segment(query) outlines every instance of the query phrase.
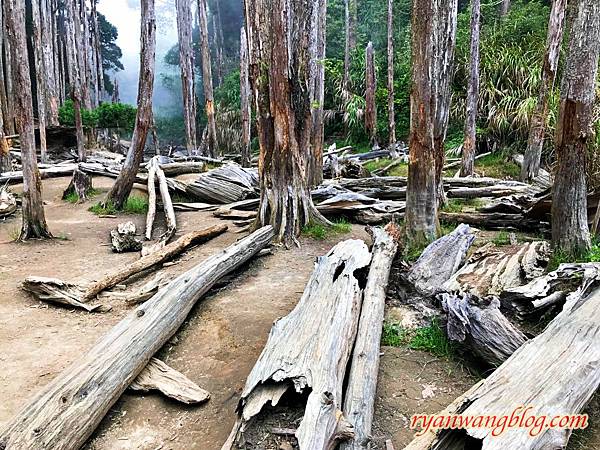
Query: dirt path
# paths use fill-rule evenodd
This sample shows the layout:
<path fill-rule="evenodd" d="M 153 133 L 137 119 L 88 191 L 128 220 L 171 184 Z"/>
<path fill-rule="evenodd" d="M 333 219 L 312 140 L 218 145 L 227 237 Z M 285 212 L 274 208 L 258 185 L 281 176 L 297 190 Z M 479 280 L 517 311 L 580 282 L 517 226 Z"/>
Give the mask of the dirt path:
<path fill-rule="evenodd" d="M 97 450 L 220 449 L 233 424 L 235 407 L 246 378 L 261 350 L 274 320 L 292 310 L 299 298 L 312 271 L 315 258 L 327 252 L 337 241 L 351 237 L 368 239 L 362 227 L 354 226 L 351 235 L 341 235 L 323 242 L 302 238 L 302 247 L 256 259 L 236 274 L 226 286 L 213 291 L 197 305 L 182 328 L 159 353 L 159 357 L 209 391 L 213 395 L 207 404 L 196 407 L 186 407 L 154 395 L 124 394 L 84 448 Z M 102 220 L 86 210 L 91 204 L 73 205 L 63 202 L 60 197 L 68 178 L 44 180 L 44 195 L 49 226 L 54 235 L 63 238 L 51 242 L 11 243 L 0 245 L 0 363 L 4 369 L 0 373 L 0 428 L 25 402 L 83 352 L 129 311 L 129 307 L 114 301 L 110 313 L 93 314 L 42 304 L 19 289 L 20 282 L 28 275 L 50 276 L 68 280 L 94 278 L 119 265 L 135 259 L 135 254 L 114 255 L 107 246 L 109 230 L 125 219 L 134 221 L 142 229 L 145 217 L 137 215 Z M 456 362 L 401 348 L 384 347 L 378 389 L 374 436 L 379 443 L 391 438 L 398 449 L 409 442 L 413 435 L 407 424 L 413 413 L 437 412 L 473 383 L 472 377 Z M 181 256 L 176 264 L 162 270 L 173 277 L 238 239 L 241 235 L 229 232 Z M 179 234 L 220 222 L 209 213 L 178 213 Z M 0 242 L 9 241 L 19 229 L 21 219 L 16 217 L 0 223 Z M 112 179 L 94 178 L 94 186 L 107 191 Z"/>

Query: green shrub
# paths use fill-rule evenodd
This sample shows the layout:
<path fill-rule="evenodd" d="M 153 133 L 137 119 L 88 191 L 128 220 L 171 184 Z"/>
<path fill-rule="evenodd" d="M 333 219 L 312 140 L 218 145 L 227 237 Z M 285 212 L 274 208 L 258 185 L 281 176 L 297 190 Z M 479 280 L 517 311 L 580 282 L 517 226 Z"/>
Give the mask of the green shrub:
<path fill-rule="evenodd" d="M 124 205 L 122 211 L 117 210 L 112 202 L 98 203 L 90 207 L 89 211 L 97 215 L 114 215 L 120 212 L 127 214 L 145 214 L 148 210 L 148 201 L 146 198 L 137 196 L 129 196 Z"/>
<path fill-rule="evenodd" d="M 442 329 L 438 318 L 434 318 L 429 326 L 424 327 L 413 330 L 407 330 L 403 328 L 398 324 L 392 323 L 385 323 L 383 327 L 382 334 L 381 344 L 395 347 L 406 346 L 411 349 L 415 350 L 426 351 L 440 357 L 447 357 L 453 355 L 454 346 L 447 338 L 445 333 Z"/>
<path fill-rule="evenodd" d="M 302 234 L 303 234 L 317 240 L 324 240 L 334 235 L 341 234 L 345 234 L 351 232 L 351 224 L 345 219 L 340 219 L 333 221 L 331 226 L 327 226 L 319 224 L 314 223 L 310 223 L 302 229 Z"/>

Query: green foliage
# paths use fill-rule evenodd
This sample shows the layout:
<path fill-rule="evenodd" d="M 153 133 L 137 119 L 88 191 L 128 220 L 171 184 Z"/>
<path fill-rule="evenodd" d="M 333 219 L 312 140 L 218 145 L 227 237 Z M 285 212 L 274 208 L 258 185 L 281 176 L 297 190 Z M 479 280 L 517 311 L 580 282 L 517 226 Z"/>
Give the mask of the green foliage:
<path fill-rule="evenodd" d="M 385 323 L 383 327 L 381 343 L 383 345 L 399 347 L 404 346 L 414 350 L 426 351 L 440 357 L 448 357 L 453 354 L 454 348 L 452 344 L 447 338 L 441 326 L 438 318 L 433 318 L 431 325 L 413 330 L 407 330 L 403 328 L 398 324 L 390 323 Z"/>
<path fill-rule="evenodd" d="M 122 211 L 117 210 L 112 202 L 98 203 L 90 207 L 89 211 L 97 215 L 114 215 L 120 212 L 127 214 L 145 214 L 148 210 L 148 201 L 146 198 L 137 196 L 130 195 L 125 203 Z"/>
<path fill-rule="evenodd" d="M 371 172 L 385 167 L 393 161 L 389 158 L 382 158 L 375 160 L 369 161 L 363 165 L 364 167 Z M 408 165 L 404 163 L 393 167 L 385 174 L 388 176 L 408 176 Z"/>
<path fill-rule="evenodd" d="M 479 159 L 475 161 L 475 167 L 478 172 L 485 176 L 502 179 L 518 179 L 520 175 L 520 167 L 514 162 L 508 159 L 505 153 L 495 153 Z"/>
<path fill-rule="evenodd" d="M 241 104 L 240 87 L 240 70 L 234 70 L 225 77 L 222 84 L 215 89 L 214 94 L 215 102 L 220 104 L 223 108 L 234 109 L 239 109 Z"/>
<path fill-rule="evenodd" d="M 548 272 L 555 270 L 562 264 L 575 262 L 579 263 L 588 262 L 600 262 L 600 241 L 595 237 L 590 250 L 580 255 L 571 255 L 560 249 L 554 249 L 547 268 Z"/>
<path fill-rule="evenodd" d="M 117 28 L 109 22 L 103 14 L 97 12 L 100 43 L 100 51 L 102 59 L 102 62 L 104 86 L 110 96 L 112 95 L 114 87 L 107 72 L 114 72 L 124 70 L 124 67 L 120 60 L 122 57 L 122 52 L 120 48 L 116 43 L 118 32 Z"/>
<path fill-rule="evenodd" d="M 482 206 L 484 202 L 480 199 L 475 198 L 473 199 L 450 199 L 442 209 L 443 212 L 458 213 L 462 212 L 466 209 L 476 209 Z"/>
<path fill-rule="evenodd" d="M 63 200 L 69 203 L 75 204 L 79 202 L 79 197 L 75 191 L 73 190 L 74 191 L 69 192 Z M 100 194 L 102 191 L 92 188 L 86 192 L 86 194 L 88 198 L 92 198 Z"/>
<path fill-rule="evenodd" d="M 510 243 L 510 239 L 509 234 L 508 232 L 503 230 L 498 233 L 494 238 L 490 241 L 496 246 L 502 246 L 509 245 Z"/>
<path fill-rule="evenodd" d="M 102 103 L 96 108 L 91 110 L 81 109 L 82 123 L 85 128 L 111 128 L 122 129 L 128 131 L 132 131 L 135 124 L 136 112 L 136 108 L 130 105 L 119 103 Z M 59 120 L 62 126 L 75 126 L 75 120 L 74 105 L 72 100 L 67 100 L 59 109 Z"/>
<path fill-rule="evenodd" d="M 343 219 L 337 219 L 339 220 L 332 221 L 332 226 L 327 226 L 319 224 L 314 223 L 310 223 L 302 229 L 302 234 L 303 234 L 317 240 L 324 240 L 334 235 L 350 233 L 351 229 L 351 224 L 347 220 Z"/>

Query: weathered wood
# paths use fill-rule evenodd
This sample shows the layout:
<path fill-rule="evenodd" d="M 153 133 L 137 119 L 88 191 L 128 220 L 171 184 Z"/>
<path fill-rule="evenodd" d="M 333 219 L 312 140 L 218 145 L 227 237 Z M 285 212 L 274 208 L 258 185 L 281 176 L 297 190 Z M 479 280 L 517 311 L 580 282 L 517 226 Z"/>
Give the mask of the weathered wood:
<path fill-rule="evenodd" d="M 532 218 L 525 217 L 521 214 L 497 213 L 482 213 L 476 212 L 454 213 L 441 212 L 439 216 L 441 220 L 451 223 L 458 223 L 460 222 L 475 226 L 480 226 L 489 229 L 513 229 L 527 231 L 538 231 L 543 225 L 540 221 Z"/>
<path fill-rule="evenodd" d="M 357 331 L 365 272 L 372 257 L 363 241 L 348 240 L 338 244 L 323 257 L 319 258 L 314 271 L 297 306 L 291 313 L 274 324 L 263 352 L 249 375 L 238 406 L 238 419 L 223 449 L 231 448 L 251 424 L 253 419 L 269 401 L 274 407 L 285 392 L 292 389 L 298 393 L 309 392 L 303 418 L 296 433 L 300 449 L 332 449 L 336 442 L 352 436 L 352 427 L 341 412 L 343 381 Z"/>
<path fill-rule="evenodd" d="M 94 305 L 85 304 L 82 300 L 82 288 L 77 284 L 67 282 L 54 278 L 31 276 L 26 278 L 22 285 L 22 289 L 31 293 L 40 301 L 61 304 L 83 309 L 89 312 L 99 309 L 102 305 L 98 304 Z"/>
<path fill-rule="evenodd" d="M 239 201 L 251 197 L 258 197 L 258 181 L 256 169 L 245 169 L 234 163 L 230 163 L 202 174 L 193 182 L 188 184 L 185 188 L 185 192 L 193 196 L 199 200 L 211 203 L 225 204 Z"/>
<path fill-rule="evenodd" d="M 465 260 L 467 252 L 475 238 L 474 230 L 467 225 L 461 224 L 455 228 L 452 232 L 436 240 L 423 250 L 421 255 L 411 268 L 407 276 L 408 281 L 413 284 L 414 288 L 421 293 L 427 295 L 431 295 L 442 291 L 442 286 L 461 267 Z"/>
<path fill-rule="evenodd" d="M 447 313 L 447 333 L 450 340 L 462 343 L 470 349 L 487 363 L 493 366 L 499 366 L 527 341 L 527 337 L 506 318 L 500 311 L 500 302 L 496 297 L 478 298 L 470 294 L 452 294 L 442 293 L 441 298 L 443 308 Z"/>
<path fill-rule="evenodd" d="M 93 189 L 92 182 L 92 177 L 87 174 L 76 168 L 73 172 L 72 178 L 68 186 L 63 193 L 62 199 L 68 199 L 66 198 L 73 194 L 76 194 L 79 202 L 83 202 L 87 200 L 89 192 Z"/>
<path fill-rule="evenodd" d="M 72 174 L 74 170 L 78 169 L 78 164 L 60 164 L 47 168 L 38 170 L 39 175 L 41 179 L 55 177 L 61 177 L 66 176 Z M 13 171 L 11 172 L 5 172 L 0 175 L 0 184 L 4 184 L 8 182 L 19 183 L 23 181 L 23 171 Z"/>
<path fill-rule="evenodd" d="M 207 12 L 207 7 L 206 0 L 198 0 L 197 4 L 200 33 L 200 37 L 202 65 L 202 77 L 204 92 L 205 106 L 205 110 L 207 118 L 207 155 L 212 157 L 216 156 L 218 148 L 215 117 L 215 111 L 211 62 L 208 31 Z"/>
<path fill-rule="evenodd" d="M 371 145 L 377 145 L 377 111 L 375 98 L 376 82 L 377 84 L 375 69 L 373 44 L 370 41 L 367 45 L 365 52 L 365 83 L 366 87 L 365 100 L 365 130 L 370 140 Z"/>
<path fill-rule="evenodd" d="M 186 404 L 197 404 L 209 400 L 210 394 L 195 383 L 190 380 L 184 375 L 170 367 L 162 361 L 153 357 L 137 377 L 129 386 L 129 390 L 145 392 L 159 391 L 166 396 L 173 399 Z"/>
<path fill-rule="evenodd" d="M 384 316 L 386 293 L 391 267 L 397 250 L 397 243 L 401 233 L 399 228 L 391 222 L 384 229 L 376 228 L 372 229 L 373 238 L 372 259 L 365 288 L 358 330 L 352 357 L 345 396 L 343 412 L 354 427 L 354 438 L 341 444 L 340 448 L 346 450 L 358 450 L 370 448 L 371 430 L 373 419 L 380 355 L 380 345 Z"/>
<path fill-rule="evenodd" d="M 242 127 L 242 138 L 241 163 L 242 167 L 250 167 L 251 123 L 251 96 L 249 76 L 248 43 L 245 27 L 242 27 L 240 34 L 240 99 Z"/>
<path fill-rule="evenodd" d="M 150 300 L 134 310 L 113 328 L 86 353 L 75 360 L 73 364 L 57 376 L 23 407 L 0 431 L 0 447 L 12 450 L 28 450 L 42 448 L 57 450 L 75 450 L 81 447 L 124 391 L 149 362 L 152 357 L 178 329 L 198 300 L 221 278 L 239 267 L 271 242 L 274 234 L 272 227 L 263 227 L 252 234 L 210 257 L 178 277 L 166 288 L 162 289 Z"/>
<path fill-rule="evenodd" d="M 140 251 L 142 248 L 142 242 L 136 236 L 136 227 L 134 223 L 130 221 L 118 224 L 117 228 L 110 231 L 111 243 L 111 247 L 113 251 L 119 253 Z"/>
<path fill-rule="evenodd" d="M 522 405 L 521 415 L 525 413 L 524 408 L 531 407 L 527 411 L 527 416 L 579 415 L 600 385 L 600 348 L 597 344 L 600 334 L 600 290 L 595 286 L 590 292 L 578 297 L 554 319 L 542 333 L 522 346 L 494 372 L 462 398 L 461 407 L 458 412 L 464 416 L 510 416 L 518 405 Z M 442 431 L 430 440 L 430 447 L 419 447 L 408 445 L 410 449 L 424 448 L 453 449 L 464 448 L 466 436 L 470 436 L 470 444 L 491 450 L 517 449 L 524 450 L 566 448 L 572 429 L 541 427 L 538 434 L 529 432 L 535 428 L 510 428 L 498 436 L 492 436 L 492 428 L 468 428 L 464 431 Z M 452 447 L 443 444 L 451 440 L 455 443 Z"/>
<path fill-rule="evenodd" d="M 394 41 L 393 37 L 394 33 L 393 24 L 394 26 L 393 5 L 393 0 L 388 0 L 387 5 L 387 78 L 388 100 L 388 144 L 392 153 L 396 153 L 391 155 L 394 159 L 398 156 L 396 150 L 396 138 L 395 109 L 394 105 L 395 101 L 394 88 Z"/>
<path fill-rule="evenodd" d="M 17 208 L 17 202 L 15 196 L 4 186 L 0 188 L 0 219 L 5 218 L 16 212 Z"/>
<path fill-rule="evenodd" d="M 443 289 L 450 292 L 455 292 L 459 291 L 473 294 L 480 297 L 488 295 L 498 295 L 508 289 L 524 285 L 530 281 L 543 275 L 549 259 L 550 249 L 547 242 L 539 241 L 524 244 L 519 246 L 503 247 L 497 247 L 490 243 L 474 252 L 465 265 L 458 270 L 449 280 L 444 283 Z"/>

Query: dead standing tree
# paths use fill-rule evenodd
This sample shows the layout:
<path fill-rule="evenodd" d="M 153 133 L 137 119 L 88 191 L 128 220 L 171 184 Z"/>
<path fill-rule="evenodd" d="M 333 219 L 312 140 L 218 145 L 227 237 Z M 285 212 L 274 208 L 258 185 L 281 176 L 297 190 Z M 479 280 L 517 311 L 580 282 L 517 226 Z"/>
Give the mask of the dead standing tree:
<path fill-rule="evenodd" d="M 196 150 L 196 101 L 194 75 L 194 57 L 192 47 L 192 16 L 190 0 L 176 0 L 178 41 L 179 45 L 179 62 L 181 73 L 183 101 L 183 110 L 187 150 L 189 155 Z"/>
<path fill-rule="evenodd" d="M 356 32 L 355 30 L 357 18 L 357 0 L 344 0 L 345 12 L 345 46 L 344 67 L 343 90 L 344 101 L 346 102 L 349 96 L 350 82 L 350 77 L 349 75 L 350 71 L 351 55 L 354 51 L 356 46 Z"/>
<path fill-rule="evenodd" d="M 438 216 L 438 201 L 445 195 L 439 192 L 442 182 L 441 174 L 444 160 L 444 143 L 447 125 L 450 100 L 450 86 L 456 29 L 457 1 L 427 0 L 415 0 L 413 4 L 412 35 L 412 80 L 413 86 L 411 94 L 410 152 L 406 212 L 406 228 L 408 240 L 415 242 L 427 242 L 435 239 L 439 225 Z"/>
<path fill-rule="evenodd" d="M 528 143 L 521 169 L 521 181 L 532 181 L 539 173 L 547 120 L 549 111 L 549 100 L 556 80 L 566 12 L 567 0 L 553 0 L 549 22 L 545 56 L 542 65 L 540 87 L 537 105 L 532 117 Z"/>
<path fill-rule="evenodd" d="M 47 80 L 46 75 L 47 71 L 45 63 L 42 39 L 42 25 L 40 9 L 38 0 L 32 0 L 31 5 L 32 16 L 33 34 L 31 38 L 34 57 L 36 88 L 36 93 L 40 143 L 41 163 L 47 163 L 46 148 L 46 110 Z"/>
<path fill-rule="evenodd" d="M 390 152 L 390 156 L 393 158 L 397 157 L 396 145 L 395 114 L 394 102 L 395 98 L 394 91 L 394 58 L 393 21 L 393 0 L 388 0 L 387 21 L 387 76 L 388 98 L 388 141 Z"/>
<path fill-rule="evenodd" d="M 249 79 L 248 46 L 248 42 L 245 27 L 242 26 L 240 36 L 240 95 L 241 109 L 242 131 L 242 136 L 241 163 L 242 167 L 250 167 L 251 122 L 251 96 Z"/>
<path fill-rule="evenodd" d="M 310 142 L 312 127 L 312 120 L 309 89 L 310 81 L 310 37 L 314 36 L 310 28 L 317 25 L 311 20 L 315 3 L 298 0 L 259 0 L 245 2 L 246 14 L 246 25 L 249 41 L 250 77 L 256 103 L 258 132 L 260 147 L 259 172 L 261 195 L 256 227 L 269 224 L 274 226 L 277 240 L 288 245 L 296 241 L 302 227 L 312 221 L 328 223 L 313 205 L 306 171 L 307 159 L 310 155 Z"/>
<path fill-rule="evenodd" d="M 595 84 L 598 71 L 598 63 L 600 52 L 600 3 L 596 0 L 581 0 L 577 6 L 577 10 L 570 33 L 566 64 L 562 80 L 560 104 L 556 135 L 556 144 L 557 166 L 553 196 L 552 219 L 552 237 L 553 245 L 569 254 L 576 255 L 589 249 L 591 245 L 587 217 L 587 189 L 586 174 L 587 154 L 590 140 L 593 135 L 593 110 L 595 99 Z"/>
<path fill-rule="evenodd" d="M 152 97 L 154 81 L 156 36 L 156 26 L 154 0 L 141 0 L 141 42 L 140 65 L 140 74 L 138 88 L 138 107 L 135 126 L 130 147 L 123 167 L 116 181 L 108 195 L 106 202 L 114 204 L 117 209 L 121 209 L 130 193 L 142 159 L 148 131 L 153 122 L 152 105 Z"/>
<path fill-rule="evenodd" d="M 52 238 L 47 226 L 43 206 L 41 180 L 37 164 L 34 129 L 32 90 L 30 75 L 30 68 L 28 56 L 25 20 L 25 0 L 10 0 L 5 3 L 7 37 L 12 51 L 11 59 L 15 64 L 13 69 L 15 96 L 14 101 L 17 127 L 20 137 L 23 172 L 23 183 L 22 212 L 23 216 L 22 227 L 19 239 L 24 240 L 31 238 Z"/>
<path fill-rule="evenodd" d="M 465 137 L 462 149 L 462 163 L 460 175 L 464 177 L 473 175 L 476 149 L 476 128 L 477 108 L 479 93 L 479 60 L 480 32 L 480 0 L 471 0 L 471 30 L 470 53 L 470 67 L 468 85 L 466 115 L 464 134 Z"/>
<path fill-rule="evenodd" d="M 216 156 L 217 146 L 217 141 L 214 100 L 211 63 L 209 41 L 207 15 L 207 9 L 206 0 L 198 0 L 198 11 L 200 31 L 200 37 L 202 64 L 202 74 L 205 102 L 205 109 L 207 117 L 207 139 L 208 155 L 212 157 Z"/>
<path fill-rule="evenodd" d="M 366 102 L 365 115 L 365 128 L 370 140 L 371 146 L 376 146 L 377 142 L 377 112 L 375 95 L 376 87 L 376 79 L 373 44 L 369 42 L 366 48 L 366 64 L 365 69 L 366 89 L 365 98 Z"/>

